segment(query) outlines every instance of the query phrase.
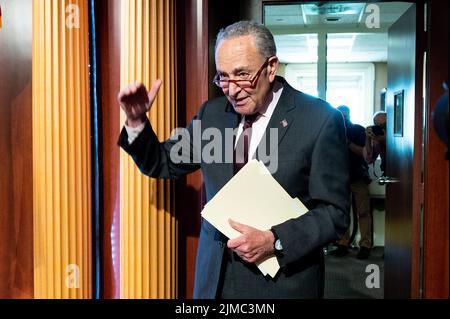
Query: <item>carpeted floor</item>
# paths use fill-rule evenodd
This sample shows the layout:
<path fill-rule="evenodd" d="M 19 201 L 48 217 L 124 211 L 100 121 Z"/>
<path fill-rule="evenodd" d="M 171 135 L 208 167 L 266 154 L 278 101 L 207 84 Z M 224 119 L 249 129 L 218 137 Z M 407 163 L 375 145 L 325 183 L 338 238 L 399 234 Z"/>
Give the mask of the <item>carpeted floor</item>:
<path fill-rule="evenodd" d="M 369 258 L 365 260 L 356 259 L 357 249 L 349 249 L 349 254 L 343 257 L 338 257 L 328 253 L 325 258 L 325 288 L 324 295 L 325 299 L 343 299 L 347 298 L 356 299 L 383 299 L 384 295 L 384 247 L 376 247 L 371 250 L 371 254 Z M 379 288 L 367 288 L 366 281 L 369 276 L 369 287 L 376 279 L 374 269 L 379 269 Z"/>

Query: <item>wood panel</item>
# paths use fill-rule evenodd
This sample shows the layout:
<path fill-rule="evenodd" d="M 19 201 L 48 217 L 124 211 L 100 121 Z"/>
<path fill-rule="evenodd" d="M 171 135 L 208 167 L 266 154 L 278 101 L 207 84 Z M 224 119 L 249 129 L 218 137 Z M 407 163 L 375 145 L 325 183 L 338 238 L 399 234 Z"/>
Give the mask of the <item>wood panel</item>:
<path fill-rule="evenodd" d="M 102 264 L 101 297 L 107 299 L 116 299 L 120 297 L 120 230 L 120 166 L 119 159 L 120 151 L 117 145 L 117 139 L 120 132 L 120 109 L 117 102 L 117 95 L 120 89 L 120 0 L 101 0 L 95 2 L 96 8 L 97 36 L 97 48 L 99 60 L 98 73 L 99 93 L 98 91 L 99 102 L 101 134 L 100 143 L 102 166 L 101 187 L 103 191 L 102 202 L 102 223 L 101 227 L 102 249 Z"/>
<path fill-rule="evenodd" d="M 0 299 L 7 298 L 33 298 L 33 220 L 32 209 L 33 201 L 32 186 L 31 129 L 32 125 L 31 116 L 31 84 L 32 68 L 31 64 L 32 30 L 31 16 L 32 12 L 32 3 L 27 0 L 20 0 L 14 1 L 0 0 L 2 11 L 3 26 L 0 30 L 0 163 L 1 168 L 0 175 Z"/>
<path fill-rule="evenodd" d="M 120 155 L 120 180 L 121 218 L 120 222 L 121 298 L 177 298 L 177 292 L 177 247 L 176 242 L 177 236 L 173 200 L 173 184 L 169 181 L 151 179 L 142 175 L 129 155 L 122 151 Z M 176 26 L 175 21 L 175 0 L 127 0 L 121 2 L 121 88 L 138 80 L 149 87 L 159 78 L 163 80 L 163 84 L 149 114 L 149 118 L 160 140 L 167 139 L 175 126 L 177 106 L 177 95 L 175 57 Z M 124 123 L 125 115 L 123 114 L 119 125 Z"/>
<path fill-rule="evenodd" d="M 423 297 L 428 298 L 449 298 L 449 292 L 449 171 L 449 163 L 445 159 L 445 146 L 438 138 L 431 121 L 431 114 L 438 99 L 445 92 L 441 84 L 448 79 L 448 67 L 449 46 L 448 42 L 449 24 L 448 18 L 449 2 L 432 0 L 429 4 L 428 15 L 429 26 L 428 39 L 428 91 L 426 105 L 426 116 L 427 120 L 426 135 L 424 208 L 425 216 L 424 232 L 423 287 Z"/>
<path fill-rule="evenodd" d="M 199 109 L 202 103 L 208 99 L 208 0 L 187 0 L 178 2 L 177 14 L 178 20 L 178 66 L 179 104 L 177 126 L 182 127 L 186 126 Z M 179 283 L 179 298 L 192 298 L 193 293 L 196 255 L 200 228 L 200 214 L 202 207 L 202 178 L 200 172 L 196 172 L 183 178 L 176 182 L 176 201 L 175 206 L 179 231 L 178 245 L 179 249 L 179 265 L 178 269 Z"/>
<path fill-rule="evenodd" d="M 11 239 L 15 246 L 11 252 L 14 255 L 11 272 L 11 290 L 13 298 L 33 298 L 33 203 L 32 196 L 33 192 L 32 183 L 30 183 L 30 172 L 32 172 L 32 132 L 31 127 L 32 119 L 31 115 L 32 95 L 31 83 L 30 82 L 12 103 L 12 114 L 11 118 L 12 130 L 11 140 L 13 164 L 13 205 L 14 237 Z"/>
<path fill-rule="evenodd" d="M 87 299 L 92 297 L 92 245 L 91 166 L 89 82 L 88 9 L 87 0 L 74 0 L 52 1 L 37 0 L 33 2 L 33 76 L 32 80 L 33 100 L 33 205 L 34 227 L 34 297 L 39 298 L 83 298 Z M 72 13 L 72 20 L 64 15 L 67 9 Z"/>

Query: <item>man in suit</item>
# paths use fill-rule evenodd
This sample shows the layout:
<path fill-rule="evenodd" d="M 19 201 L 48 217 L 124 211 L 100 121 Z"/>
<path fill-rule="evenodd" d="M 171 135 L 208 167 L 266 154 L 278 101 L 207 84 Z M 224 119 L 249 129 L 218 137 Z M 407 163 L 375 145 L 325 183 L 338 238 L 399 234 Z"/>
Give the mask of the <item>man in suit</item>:
<path fill-rule="evenodd" d="M 325 102 L 295 90 L 281 77 L 276 76 L 278 62 L 273 36 L 265 26 L 253 22 L 241 21 L 229 26 L 219 32 L 216 43 L 215 54 L 217 73 L 214 83 L 221 88 L 225 96 L 205 102 L 187 129 L 190 140 L 175 138 L 159 142 L 146 116 L 161 84 L 158 79 L 149 93 L 141 83 L 133 83 L 119 93 L 118 100 L 128 117 L 119 139 L 119 145 L 130 154 L 143 173 L 156 178 L 175 178 L 199 169 L 203 172 L 207 202 L 229 181 L 240 167 L 237 152 L 243 136 L 244 162 L 253 157 L 263 159 L 261 150 L 263 144 L 275 139 L 277 146 L 269 151 L 278 156 L 264 156 L 265 165 L 273 168 L 273 176 L 292 197 L 297 197 L 310 209 L 308 213 L 299 218 L 290 220 L 267 230 L 260 230 L 230 220 L 231 226 L 243 235 L 230 241 L 204 219 L 202 223 L 197 255 L 194 294 L 194 298 L 321 298 L 323 293 L 324 263 L 322 247 L 340 237 L 348 227 L 349 196 L 347 151 L 344 124 L 341 114 Z M 222 160 L 208 161 L 195 159 L 195 145 L 205 146 L 206 141 L 195 141 L 194 126 L 201 122 L 201 132 L 212 128 L 220 131 L 223 138 L 229 130 L 237 129 L 235 148 L 226 148 L 222 140 Z M 274 279 L 262 275 L 254 263 L 273 255 L 277 258 L 282 269 Z M 190 148 L 190 152 L 182 161 L 174 160 L 172 150 L 180 145 Z M 245 138 L 249 126 L 252 132 Z M 227 161 L 231 152 L 233 161 Z"/>

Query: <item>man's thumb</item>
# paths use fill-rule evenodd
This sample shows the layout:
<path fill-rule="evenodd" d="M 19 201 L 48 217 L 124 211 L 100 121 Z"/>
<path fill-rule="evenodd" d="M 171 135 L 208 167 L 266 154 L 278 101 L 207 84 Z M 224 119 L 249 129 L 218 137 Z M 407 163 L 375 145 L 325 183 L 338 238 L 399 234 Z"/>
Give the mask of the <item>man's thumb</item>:
<path fill-rule="evenodd" d="M 162 81 L 159 79 L 157 79 L 154 83 L 149 92 L 148 95 L 149 101 L 151 105 L 155 99 L 158 92 L 162 84 Z"/>
<path fill-rule="evenodd" d="M 231 227 L 241 233 L 244 233 L 246 229 L 245 225 L 239 223 L 234 221 L 231 219 L 228 220 Z"/>

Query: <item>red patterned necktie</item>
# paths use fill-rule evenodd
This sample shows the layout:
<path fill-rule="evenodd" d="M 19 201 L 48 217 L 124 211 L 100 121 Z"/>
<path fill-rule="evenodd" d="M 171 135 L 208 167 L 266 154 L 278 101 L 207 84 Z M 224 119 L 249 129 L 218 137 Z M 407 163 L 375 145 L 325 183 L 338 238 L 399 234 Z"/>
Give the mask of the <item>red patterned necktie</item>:
<path fill-rule="evenodd" d="M 252 132 L 252 125 L 257 119 L 260 114 L 258 112 L 254 114 L 245 116 L 244 121 L 243 131 L 239 137 L 238 141 L 234 150 L 233 158 L 234 168 L 234 175 L 248 162 L 248 155 L 251 138 Z"/>

